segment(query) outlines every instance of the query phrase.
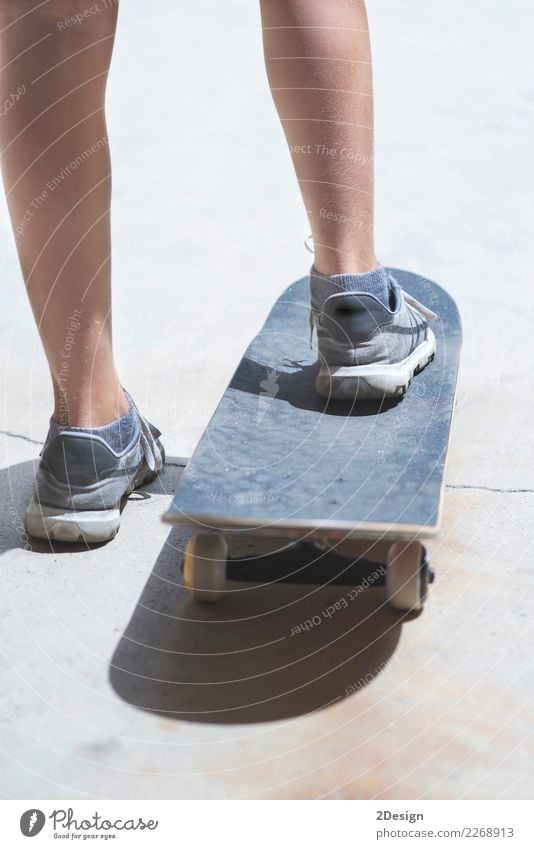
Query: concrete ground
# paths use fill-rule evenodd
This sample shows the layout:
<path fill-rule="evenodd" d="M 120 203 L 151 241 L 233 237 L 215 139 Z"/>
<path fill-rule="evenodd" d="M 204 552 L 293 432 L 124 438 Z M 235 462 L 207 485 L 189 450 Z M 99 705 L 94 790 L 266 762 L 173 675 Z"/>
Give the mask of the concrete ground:
<path fill-rule="evenodd" d="M 186 538 L 159 521 L 182 471 L 247 343 L 281 290 L 305 272 L 310 258 L 301 245 L 308 228 L 264 76 L 257 5 L 253 2 L 179 3 L 123 2 L 108 101 L 114 174 L 114 262 L 116 346 L 123 380 L 142 408 L 162 428 L 171 460 L 160 482 L 130 499 L 117 540 L 93 551 L 25 547 L 20 522 L 50 410 L 49 378 L 23 290 L 6 214 L 2 208 L 0 348 L 3 360 L 1 581 L 1 793 L 13 798 L 530 798 L 533 792 L 532 564 L 534 497 L 533 392 L 533 60 L 534 15 L 529 1 L 370 2 L 376 81 L 378 245 L 382 262 L 420 272 L 446 286 L 460 304 L 465 336 L 458 408 L 449 463 L 443 533 L 430 549 L 439 574 L 423 616 L 403 623 L 382 608 L 380 592 L 370 593 L 313 634 L 278 645 L 283 635 L 340 593 L 282 586 L 239 594 L 216 610 L 195 609 L 180 587 L 179 554 Z"/>

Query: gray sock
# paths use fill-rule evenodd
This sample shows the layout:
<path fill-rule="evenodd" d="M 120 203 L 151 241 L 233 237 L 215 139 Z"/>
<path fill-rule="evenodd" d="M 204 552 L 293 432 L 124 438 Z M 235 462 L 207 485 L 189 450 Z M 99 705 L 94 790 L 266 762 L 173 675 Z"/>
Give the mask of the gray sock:
<path fill-rule="evenodd" d="M 312 275 L 317 278 L 323 278 L 332 281 L 338 286 L 347 291 L 352 291 L 365 293 L 374 295 L 387 307 L 389 307 L 390 293 L 390 287 L 388 275 L 385 269 L 380 264 L 377 268 L 369 272 L 357 274 L 339 274 L 328 277 L 319 273 L 312 268 Z"/>
<path fill-rule="evenodd" d="M 85 428 L 70 426 L 62 426 L 52 418 L 50 420 L 50 425 L 46 443 L 63 431 L 78 432 L 88 433 L 102 438 L 115 452 L 120 453 L 129 445 L 137 431 L 138 427 L 136 410 L 127 393 L 126 394 L 130 404 L 129 411 L 122 417 L 106 425 L 95 428 Z"/>

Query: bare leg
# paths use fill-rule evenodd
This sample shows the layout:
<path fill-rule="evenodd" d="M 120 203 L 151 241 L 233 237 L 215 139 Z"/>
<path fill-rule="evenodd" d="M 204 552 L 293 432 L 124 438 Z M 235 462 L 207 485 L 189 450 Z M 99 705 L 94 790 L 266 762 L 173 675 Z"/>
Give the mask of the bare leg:
<path fill-rule="evenodd" d="M 373 234 L 373 104 L 371 59 L 367 19 L 364 0 L 336 0 L 335 4 L 321 0 L 261 0 L 265 60 L 272 93 L 290 149 L 313 235 L 316 269 L 324 274 L 363 273 L 376 267 Z"/>
<path fill-rule="evenodd" d="M 59 423 L 93 428 L 115 420 L 129 410 L 114 365 L 112 349 L 110 265 L 110 217 L 111 169 L 104 109 L 105 90 L 116 25 L 118 0 L 100 0 L 92 14 L 85 0 L 0 0 L 0 104 L 12 103 L 0 120 L 0 141 L 3 177 L 23 275 L 52 375 L 55 402 L 54 417 Z"/>

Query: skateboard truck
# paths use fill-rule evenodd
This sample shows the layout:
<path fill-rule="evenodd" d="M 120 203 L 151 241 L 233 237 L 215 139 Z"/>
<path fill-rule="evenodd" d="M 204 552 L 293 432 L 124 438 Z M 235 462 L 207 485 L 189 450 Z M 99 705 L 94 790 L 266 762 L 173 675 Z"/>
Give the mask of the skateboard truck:
<path fill-rule="evenodd" d="M 385 584 L 388 603 L 395 609 L 404 612 L 422 610 L 427 594 L 428 584 L 434 582 L 434 573 L 429 564 L 426 549 L 418 540 L 393 542 L 387 550 L 387 562 L 382 564 L 363 558 L 357 558 L 348 566 L 336 570 L 333 563 L 322 572 L 314 564 L 313 549 L 331 548 L 326 538 L 321 537 L 319 543 L 297 545 L 292 551 L 301 550 L 301 559 L 289 568 L 281 562 L 276 569 L 276 555 L 267 555 L 255 559 L 254 568 L 247 568 L 247 561 L 243 558 L 233 560 L 228 557 L 228 544 L 222 533 L 202 532 L 198 533 L 189 540 L 185 550 L 183 564 L 184 585 L 194 602 L 213 603 L 220 601 L 227 593 L 227 576 L 235 580 L 302 583 L 329 583 L 358 584 L 366 574 L 380 566 L 385 567 L 385 580 L 375 581 L 376 585 Z M 263 559 L 266 564 L 264 575 L 258 563 Z M 347 556 L 333 555 L 340 561 L 347 561 Z"/>

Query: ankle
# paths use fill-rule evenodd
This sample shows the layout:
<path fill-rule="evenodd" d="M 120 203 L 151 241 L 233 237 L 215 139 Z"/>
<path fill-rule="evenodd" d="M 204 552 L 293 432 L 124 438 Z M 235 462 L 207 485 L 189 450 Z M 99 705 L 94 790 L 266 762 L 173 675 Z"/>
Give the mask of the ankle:
<path fill-rule="evenodd" d="M 376 269 L 379 264 L 376 259 L 374 253 L 364 256 L 329 250 L 315 250 L 314 268 L 321 274 L 329 277 L 340 274 L 350 274 L 354 275 L 367 273 Z"/>
<path fill-rule="evenodd" d="M 94 388 L 84 391 L 80 389 L 71 393 L 61 390 L 56 394 L 53 419 L 60 426 L 91 428 L 101 427 L 116 421 L 128 413 L 130 405 L 120 384 L 114 387 L 102 387 L 96 392 Z"/>

